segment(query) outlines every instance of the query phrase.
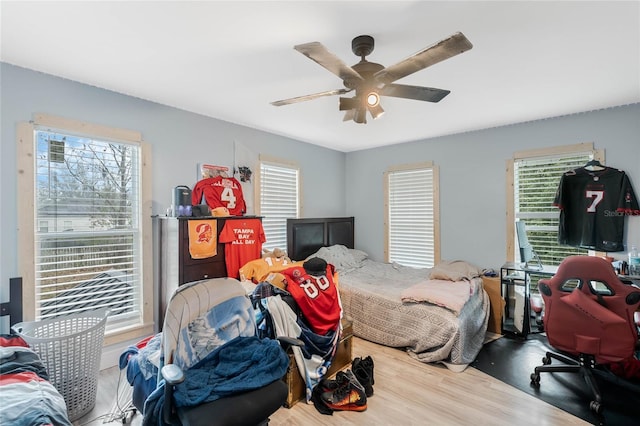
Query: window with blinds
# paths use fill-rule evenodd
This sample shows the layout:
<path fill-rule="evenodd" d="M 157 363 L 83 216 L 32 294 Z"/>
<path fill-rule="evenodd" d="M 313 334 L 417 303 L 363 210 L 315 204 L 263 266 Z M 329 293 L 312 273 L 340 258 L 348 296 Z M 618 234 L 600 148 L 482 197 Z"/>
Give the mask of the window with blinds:
<path fill-rule="evenodd" d="M 298 218 L 300 210 L 299 196 L 300 192 L 299 169 L 296 165 L 272 160 L 266 161 L 261 159 L 260 163 L 259 206 L 259 215 L 263 217 L 262 221 L 267 242 L 262 246 L 270 250 L 277 248 L 286 249 L 287 245 L 286 236 L 286 218 Z"/>
<path fill-rule="evenodd" d="M 524 221 L 528 238 L 535 251 L 540 257 L 542 263 L 546 265 L 557 265 L 567 256 L 577 254 L 588 254 L 586 250 L 558 244 L 559 209 L 553 206 L 556 191 L 563 173 L 582 166 L 594 157 L 594 151 L 584 151 L 582 152 L 565 152 L 556 154 L 524 156 L 514 159 L 513 166 L 514 214 L 515 220 Z M 517 237 L 513 234 L 515 252 L 514 259 L 519 260 Z"/>
<path fill-rule="evenodd" d="M 386 260 L 407 266 L 418 267 L 433 267 L 439 259 L 438 201 L 437 180 L 437 168 L 429 163 L 428 165 L 405 168 L 401 170 L 390 170 L 385 172 L 386 224 Z"/>
<path fill-rule="evenodd" d="M 36 128 L 35 133 L 35 260 L 35 278 L 36 320 L 101 308 L 110 309 L 109 327 L 141 323 L 141 233 L 140 229 L 141 147 L 136 144 L 93 139 Z"/>

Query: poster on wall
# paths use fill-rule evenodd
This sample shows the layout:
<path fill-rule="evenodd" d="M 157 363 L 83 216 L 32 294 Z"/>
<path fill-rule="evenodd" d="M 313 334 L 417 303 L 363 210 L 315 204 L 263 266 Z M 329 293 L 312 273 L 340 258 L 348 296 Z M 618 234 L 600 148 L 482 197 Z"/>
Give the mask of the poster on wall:
<path fill-rule="evenodd" d="M 234 142 L 234 161 L 233 176 L 239 181 L 242 186 L 248 215 L 255 215 L 254 200 L 254 190 L 255 170 L 258 160 L 258 154 L 254 152 L 243 144 L 238 142 Z"/>
<path fill-rule="evenodd" d="M 196 183 L 192 190 L 192 200 L 200 200 L 193 204 L 205 204 L 209 205 L 204 194 L 204 189 L 205 182 L 201 181 L 219 176 L 228 177 L 229 167 L 218 165 L 214 165 L 210 163 L 197 163 L 196 167 L 197 171 Z"/>
<path fill-rule="evenodd" d="M 204 179 L 219 176 L 228 177 L 229 167 L 223 166 L 204 163 L 197 163 L 197 177 L 196 182 Z"/>

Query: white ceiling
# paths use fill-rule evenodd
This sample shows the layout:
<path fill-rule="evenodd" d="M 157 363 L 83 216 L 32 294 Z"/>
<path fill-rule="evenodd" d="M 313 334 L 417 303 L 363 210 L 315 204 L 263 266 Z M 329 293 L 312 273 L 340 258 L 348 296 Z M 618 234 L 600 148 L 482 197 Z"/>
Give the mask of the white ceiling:
<path fill-rule="evenodd" d="M 1 1 L 1 61 L 287 137 L 347 152 L 356 150 L 640 102 L 640 2 L 636 1 L 406 1 L 210 1 L 184 2 L 176 1 L 43 2 Z M 386 97 L 381 102 L 387 114 L 374 121 L 369 117 L 366 125 L 343 121 L 343 112 L 338 111 L 338 95 L 280 107 L 271 106 L 271 101 L 342 88 L 340 79 L 292 48 L 296 44 L 319 41 L 350 66 L 360 61 L 351 51 L 351 39 L 364 33 L 374 37 L 377 45 L 368 60 L 390 66 L 460 30 L 474 45 L 473 49 L 396 82 L 452 90 L 439 104 Z"/>

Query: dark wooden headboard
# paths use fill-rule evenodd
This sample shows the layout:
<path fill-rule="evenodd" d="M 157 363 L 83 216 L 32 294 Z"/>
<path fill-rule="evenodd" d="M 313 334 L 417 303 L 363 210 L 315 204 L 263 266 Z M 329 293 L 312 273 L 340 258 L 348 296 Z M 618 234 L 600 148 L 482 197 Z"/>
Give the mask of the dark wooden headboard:
<path fill-rule="evenodd" d="M 354 217 L 337 217 L 332 218 L 313 218 L 287 219 L 287 253 L 290 258 L 295 261 L 305 260 L 310 255 L 314 253 L 321 247 L 326 247 L 338 244 L 343 245 L 349 248 L 354 248 Z"/>

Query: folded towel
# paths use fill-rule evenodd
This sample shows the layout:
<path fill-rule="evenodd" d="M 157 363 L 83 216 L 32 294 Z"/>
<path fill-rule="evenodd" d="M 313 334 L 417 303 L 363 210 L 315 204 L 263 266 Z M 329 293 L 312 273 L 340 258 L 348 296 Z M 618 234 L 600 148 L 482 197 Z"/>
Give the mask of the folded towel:
<path fill-rule="evenodd" d="M 217 254 L 217 221 L 214 219 L 208 219 L 206 220 L 188 220 L 189 238 L 189 249 L 192 259 L 202 259 L 212 257 Z"/>

